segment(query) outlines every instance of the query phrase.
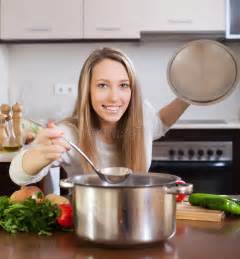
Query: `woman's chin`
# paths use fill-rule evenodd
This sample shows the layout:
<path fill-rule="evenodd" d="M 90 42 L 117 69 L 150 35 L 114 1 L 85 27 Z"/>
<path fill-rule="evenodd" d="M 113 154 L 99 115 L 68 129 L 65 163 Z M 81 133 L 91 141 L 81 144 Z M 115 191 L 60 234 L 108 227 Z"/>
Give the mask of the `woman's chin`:
<path fill-rule="evenodd" d="M 110 116 L 105 116 L 100 119 L 105 123 L 111 124 L 115 124 L 120 120 L 122 116 L 117 115 L 114 115 Z"/>

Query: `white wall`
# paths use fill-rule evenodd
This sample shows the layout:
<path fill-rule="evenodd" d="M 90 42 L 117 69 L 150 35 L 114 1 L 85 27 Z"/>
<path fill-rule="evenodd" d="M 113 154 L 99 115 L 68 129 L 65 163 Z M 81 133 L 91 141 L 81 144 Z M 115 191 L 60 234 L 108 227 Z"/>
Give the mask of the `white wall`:
<path fill-rule="evenodd" d="M 138 77 L 142 87 L 142 91 L 144 96 L 149 99 L 156 108 L 160 108 L 175 97 L 167 84 L 166 71 L 168 61 L 176 49 L 185 43 L 184 41 L 145 41 L 147 42 L 105 43 L 44 44 L 21 44 L 9 45 L 8 49 L 9 53 L 9 86 L 10 102 L 21 101 L 25 107 L 26 115 L 37 119 L 44 118 L 51 118 L 55 119 L 70 114 L 74 104 L 75 99 L 75 95 L 58 96 L 54 95 L 53 87 L 55 83 L 72 83 L 77 84 L 81 67 L 85 59 L 92 50 L 98 47 L 109 46 L 120 48 L 128 54 L 134 63 Z M 223 119 L 231 121 L 239 119 L 240 113 L 240 90 L 239 86 L 230 97 L 218 104 L 203 107 L 195 106 L 191 106 L 181 119 Z M 240 51 L 239 44 L 231 44 L 232 49 L 240 56 Z"/>
<path fill-rule="evenodd" d="M 0 104 L 4 103 L 8 103 L 9 99 L 8 98 L 8 48 L 4 45 L 0 45 Z"/>

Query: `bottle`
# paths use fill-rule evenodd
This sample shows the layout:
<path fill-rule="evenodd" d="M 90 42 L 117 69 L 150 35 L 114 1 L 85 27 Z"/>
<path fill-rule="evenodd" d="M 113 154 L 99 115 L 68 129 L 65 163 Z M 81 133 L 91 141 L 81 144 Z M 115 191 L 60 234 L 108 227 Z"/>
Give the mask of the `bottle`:
<path fill-rule="evenodd" d="M 9 115 L 10 117 L 10 110 L 11 110 L 10 106 L 6 104 L 2 104 L 0 107 L 1 114 L 4 116 L 5 126 L 5 133 L 8 137 L 7 124 L 7 123 L 10 118 Z"/>
<path fill-rule="evenodd" d="M 11 108 L 9 105 L 3 104 L 5 105 L 1 105 L 1 110 L 2 114 L 4 114 L 6 122 L 6 125 L 7 137 L 4 138 L 2 146 L 4 151 L 12 152 L 13 151 L 17 151 L 21 146 L 19 142 L 18 144 L 14 131 L 13 126 L 13 122 L 11 114 Z"/>
<path fill-rule="evenodd" d="M 4 141 L 7 137 L 6 128 L 5 116 L 4 114 L 0 114 L 0 151 L 4 150 L 3 149 L 3 145 Z"/>

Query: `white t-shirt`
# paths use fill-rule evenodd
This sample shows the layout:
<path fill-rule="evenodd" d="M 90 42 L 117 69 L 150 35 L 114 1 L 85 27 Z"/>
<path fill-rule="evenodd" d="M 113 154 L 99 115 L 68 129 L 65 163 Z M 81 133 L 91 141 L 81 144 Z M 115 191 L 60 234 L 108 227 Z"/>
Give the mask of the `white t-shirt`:
<path fill-rule="evenodd" d="M 45 182 L 48 190 L 46 192 L 50 193 L 54 191 L 56 192 L 56 186 L 58 186 L 59 180 L 59 174 L 52 172 L 54 168 L 59 167 L 60 165 L 64 168 L 68 175 L 68 177 L 84 173 L 80 164 L 79 154 L 73 149 L 69 151 L 64 153 L 60 159 L 53 162 L 49 165 L 41 170 L 38 174 L 32 176 L 25 173 L 22 166 L 22 159 L 24 154 L 27 150 L 27 147 L 21 150 L 13 159 L 10 166 L 9 174 L 12 181 L 19 185 L 25 185 L 32 184 L 38 182 L 45 176 L 46 176 Z M 148 101 L 144 101 L 143 106 L 143 117 L 144 131 L 146 154 L 147 168 L 149 168 L 151 163 L 152 153 L 152 144 L 153 140 L 157 139 L 164 135 L 167 129 L 161 121 L 157 111 L 154 108 Z M 119 159 L 115 145 L 103 143 L 100 139 L 97 139 L 97 148 L 100 153 L 101 163 L 100 168 L 116 166 L 121 166 L 121 161 Z M 76 127 L 68 123 L 66 123 L 58 126 L 64 131 L 64 135 L 67 139 L 72 141 L 73 143 L 77 143 L 77 131 Z"/>

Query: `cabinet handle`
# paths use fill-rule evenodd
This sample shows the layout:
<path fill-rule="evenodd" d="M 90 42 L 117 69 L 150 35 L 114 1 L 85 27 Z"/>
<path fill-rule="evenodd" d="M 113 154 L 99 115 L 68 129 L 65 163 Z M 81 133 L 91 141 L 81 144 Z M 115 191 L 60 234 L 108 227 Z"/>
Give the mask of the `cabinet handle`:
<path fill-rule="evenodd" d="M 99 31 L 119 31 L 122 29 L 119 27 L 96 27 L 96 30 Z"/>
<path fill-rule="evenodd" d="M 193 20 L 189 19 L 168 19 L 168 21 L 167 19 L 168 23 L 175 24 L 192 24 L 193 22 Z"/>
<path fill-rule="evenodd" d="M 52 31 L 52 29 L 50 28 L 36 28 L 32 27 L 34 28 L 28 28 L 24 29 L 27 31 L 34 32 L 45 32 Z"/>

